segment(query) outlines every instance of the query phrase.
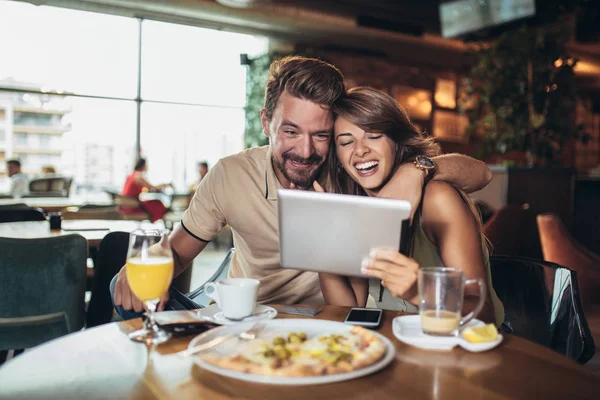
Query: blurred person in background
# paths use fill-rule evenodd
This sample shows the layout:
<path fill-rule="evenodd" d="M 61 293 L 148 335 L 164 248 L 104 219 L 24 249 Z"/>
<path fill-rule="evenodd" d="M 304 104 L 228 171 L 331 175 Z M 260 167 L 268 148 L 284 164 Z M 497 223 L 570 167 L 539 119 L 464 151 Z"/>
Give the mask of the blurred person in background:
<path fill-rule="evenodd" d="M 10 179 L 10 184 L 9 195 L 15 198 L 20 198 L 29 193 L 29 180 L 27 176 L 21 172 L 21 164 L 19 160 L 15 159 L 11 159 L 6 162 L 7 171 Z"/>
<path fill-rule="evenodd" d="M 200 183 L 204 177 L 205 177 L 209 170 L 208 163 L 205 161 L 198 163 L 199 171 L 199 177 L 198 181 L 194 182 L 189 188 L 190 192 L 195 192 L 200 184 Z"/>
<path fill-rule="evenodd" d="M 140 158 L 136 162 L 133 172 L 127 176 L 124 186 L 120 194 L 123 196 L 134 197 L 139 198 L 139 195 L 143 192 L 161 192 L 169 184 L 153 185 L 146 180 L 145 173 L 147 170 L 147 163 L 144 158 Z M 154 199 L 156 200 L 149 200 L 141 201 L 143 208 L 150 216 L 152 222 L 162 219 L 164 215 L 168 210 L 160 200 Z M 139 212 L 139 210 L 128 207 L 121 207 L 120 211 L 125 213 L 132 212 Z"/>

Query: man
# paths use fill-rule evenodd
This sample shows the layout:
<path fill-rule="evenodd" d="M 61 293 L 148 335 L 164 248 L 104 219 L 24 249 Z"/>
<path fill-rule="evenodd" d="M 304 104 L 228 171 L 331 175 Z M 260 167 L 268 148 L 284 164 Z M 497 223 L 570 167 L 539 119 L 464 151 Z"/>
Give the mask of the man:
<path fill-rule="evenodd" d="M 9 191 L 9 195 L 15 198 L 20 198 L 29 193 L 29 180 L 26 175 L 21 172 L 21 164 L 19 160 L 15 159 L 11 159 L 6 162 L 6 164 L 8 175 L 11 181 Z"/>
<path fill-rule="evenodd" d="M 270 138 L 270 145 L 246 150 L 220 160 L 202 181 L 180 225 L 169 236 L 175 264 L 175 275 L 182 272 L 227 223 L 232 229 L 236 251 L 231 263 L 229 275 L 233 277 L 253 277 L 261 281 L 258 297 L 259 303 L 310 304 L 324 304 L 317 273 L 280 268 L 276 190 L 280 188 L 308 189 L 319 175 L 328 155 L 334 120 L 330 107 L 344 91 L 343 77 L 337 68 L 320 60 L 300 57 L 288 57 L 272 63 L 265 93 L 265 108 L 260 112 L 264 134 Z M 489 182 L 491 175 L 485 164 L 462 155 L 448 155 L 435 158 L 438 169 L 432 179 L 445 180 L 468 191 L 478 190 Z M 401 167 L 381 192 L 381 196 L 407 198 L 401 193 L 419 193 L 418 197 L 407 199 L 414 205 L 419 204 L 426 166 L 417 169 L 412 163 Z M 114 304 L 126 310 L 142 311 L 142 304 L 129 290 L 124 267 L 114 280 Z M 159 303 L 158 310 L 163 309 L 167 299 L 166 295 Z M 132 313 L 121 315 L 131 317 Z"/>
<path fill-rule="evenodd" d="M 208 167 L 208 163 L 205 161 L 198 163 L 199 171 L 199 179 L 191 185 L 190 186 L 190 192 L 195 192 L 200 184 L 202 180 L 207 174 L 209 169 Z"/>

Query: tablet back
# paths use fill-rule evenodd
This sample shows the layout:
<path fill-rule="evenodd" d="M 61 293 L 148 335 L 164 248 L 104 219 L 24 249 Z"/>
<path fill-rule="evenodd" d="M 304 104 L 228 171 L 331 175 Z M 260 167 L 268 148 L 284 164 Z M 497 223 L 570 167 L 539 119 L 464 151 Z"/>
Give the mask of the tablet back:
<path fill-rule="evenodd" d="M 281 267 L 331 273 L 349 276 L 363 276 L 360 271 L 362 259 L 369 255 L 370 250 L 374 248 L 390 248 L 399 249 L 406 255 L 408 244 L 408 223 L 410 216 L 410 203 L 404 200 L 382 199 L 372 197 L 322 193 L 307 191 L 278 189 L 278 206 Z"/>

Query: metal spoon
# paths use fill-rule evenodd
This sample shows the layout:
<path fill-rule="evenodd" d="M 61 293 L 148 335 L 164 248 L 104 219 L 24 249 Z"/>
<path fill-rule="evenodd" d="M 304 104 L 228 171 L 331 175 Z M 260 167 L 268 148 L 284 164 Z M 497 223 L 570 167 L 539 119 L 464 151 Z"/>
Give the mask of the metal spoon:
<path fill-rule="evenodd" d="M 231 321 L 238 322 L 242 321 L 248 318 L 255 317 L 264 314 L 272 313 L 274 311 L 270 309 L 261 312 L 252 314 L 241 318 L 233 318 L 225 317 L 226 319 Z"/>

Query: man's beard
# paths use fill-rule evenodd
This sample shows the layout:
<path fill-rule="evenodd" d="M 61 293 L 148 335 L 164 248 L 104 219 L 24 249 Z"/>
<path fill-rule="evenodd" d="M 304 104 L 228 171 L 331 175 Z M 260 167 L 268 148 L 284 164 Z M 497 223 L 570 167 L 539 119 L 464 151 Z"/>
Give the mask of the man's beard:
<path fill-rule="evenodd" d="M 283 162 L 280 162 L 273 154 L 273 161 L 274 165 L 290 183 L 292 183 L 298 187 L 306 188 L 311 186 L 318 176 L 325 159 L 314 153 L 309 158 L 303 158 L 295 154 L 290 154 L 286 153 L 282 155 Z M 305 164 L 311 164 L 318 167 L 317 168 L 293 169 L 286 169 L 285 166 L 288 160 L 293 162 Z"/>

